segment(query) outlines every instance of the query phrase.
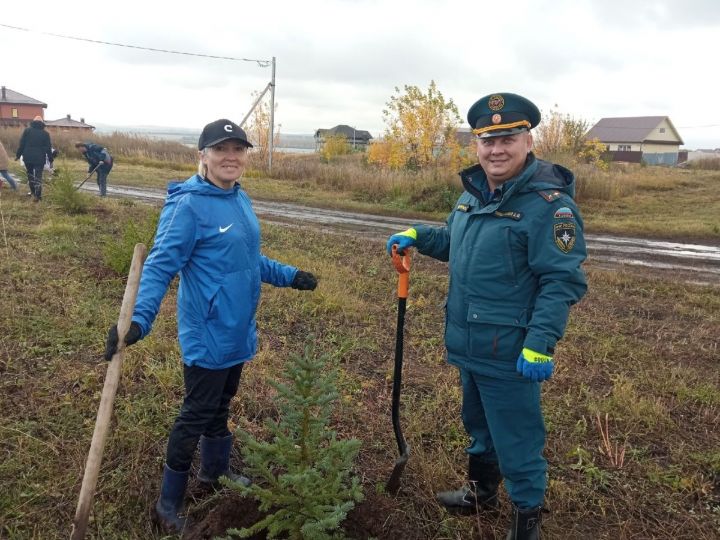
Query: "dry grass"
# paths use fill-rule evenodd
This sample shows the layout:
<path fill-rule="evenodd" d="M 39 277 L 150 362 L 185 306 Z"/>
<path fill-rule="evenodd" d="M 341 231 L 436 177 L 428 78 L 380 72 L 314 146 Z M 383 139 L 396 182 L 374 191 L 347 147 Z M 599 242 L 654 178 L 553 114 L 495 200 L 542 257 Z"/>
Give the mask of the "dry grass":
<path fill-rule="evenodd" d="M 711 242 L 720 242 L 720 199 L 716 196 L 720 176 L 714 171 L 645 166 L 613 163 L 605 171 L 562 154 L 546 157 L 571 169 L 576 174 L 576 199 L 584 216 L 587 230 L 594 233 L 604 232 L 628 236 L 645 236 Z M 462 189 L 457 171 L 445 163 L 423 171 L 385 170 L 368 164 L 363 153 L 340 156 L 326 164 L 319 154 L 279 154 L 274 155 L 272 175 L 267 173 L 267 164 L 259 154 L 253 154 L 243 184 L 254 197 L 372 213 L 396 214 L 423 219 L 444 220 L 456 201 Z M 168 181 L 186 178 L 195 171 L 196 150 L 177 144 L 116 134 L 98 141 L 108 146 L 118 158 L 110 178 L 110 184 L 164 188 Z M 87 165 L 75 159 L 76 150 L 72 147 L 58 160 L 81 180 Z M 0 130 L 0 139 L 17 141 L 20 131 Z M 20 177 L 25 176 L 18 163 L 12 162 L 11 169 Z"/>
<path fill-rule="evenodd" d="M 720 327 L 720 288 L 665 281 L 627 271 L 620 273 L 590 268 L 590 293 L 573 311 L 566 336 L 558 348 L 556 376 L 543 387 L 550 469 L 548 504 L 552 512 L 543 527 L 547 538 L 601 538 L 715 539 L 720 525 L 720 371 L 717 364 Z M 509 513 L 505 495 L 500 515 L 462 518 L 448 516 L 434 501 L 434 493 L 463 482 L 467 439 L 459 419 L 460 396 L 457 372 L 443 360 L 443 303 L 447 282 L 447 266 L 420 256 L 415 259 L 407 312 L 402 421 L 412 452 L 399 497 L 390 497 L 381 490 L 397 454 L 389 416 L 396 301 L 396 276 L 384 252 L 384 240 L 350 235 L 325 234 L 295 227 L 263 226 L 265 253 L 314 272 L 321 280 L 314 294 L 265 287 L 258 316 L 261 346 L 257 357 L 247 368 L 232 408 L 232 422 L 254 425 L 260 433 L 262 419 L 277 412 L 267 378 L 276 377 L 289 354 L 300 350 L 307 335 L 315 335 L 317 351 L 327 353 L 341 371 L 334 425 L 340 435 L 363 440 L 358 466 L 366 497 L 360 538 L 416 539 L 502 538 Z M 104 267 L 98 255 L 107 235 L 120 235 L 125 223 L 143 221 L 150 210 L 112 200 L 96 200 L 87 215 L 67 216 L 46 205 L 30 205 L 21 195 L 3 192 L 0 206 L 7 239 L 0 258 L 0 396 L 0 484 L 0 538 L 66 538 L 74 511 L 105 370 L 100 358 L 105 330 L 117 317 L 125 279 Z M 148 510 L 156 497 L 166 437 L 182 396 L 180 360 L 176 342 L 173 286 L 151 335 L 129 350 L 115 406 L 115 422 L 107 444 L 89 538 L 161 538 L 149 525 Z M 214 508 L 226 503 L 226 526 L 234 525 L 232 497 L 225 492 L 212 499 L 199 494 L 191 483 L 191 517 L 208 524 Z"/>

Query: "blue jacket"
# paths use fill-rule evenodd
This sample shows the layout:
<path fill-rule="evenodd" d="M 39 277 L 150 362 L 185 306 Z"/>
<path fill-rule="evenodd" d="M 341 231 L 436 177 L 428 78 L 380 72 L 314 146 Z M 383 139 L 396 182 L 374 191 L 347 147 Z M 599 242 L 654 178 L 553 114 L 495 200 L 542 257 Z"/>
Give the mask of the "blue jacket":
<path fill-rule="evenodd" d="M 141 327 L 143 337 L 149 333 L 170 282 L 176 274 L 180 274 L 177 304 L 178 335 L 184 363 L 211 369 L 223 369 L 251 359 L 256 354 L 257 342 L 255 314 L 259 299 L 262 282 L 282 287 L 289 286 L 298 269 L 264 257 L 260 251 L 260 228 L 248 197 L 237 183 L 231 190 L 223 190 L 196 175 L 183 182 L 169 184 L 167 199 L 160 216 L 154 244 L 144 265 L 133 318 Z"/>
<path fill-rule="evenodd" d="M 88 173 L 92 172 L 102 160 L 103 164 L 99 168 L 108 173 L 112 169 L 113 163 L 113 159 L 107 149 L 95 143 L 85 142 L 86 150 L 84 157 L 89 164 Z"/>
<path fill-rule="evenodd" d="M 531 153 L 520 175 L 505 183 L 493 194 L 486 194 L 488 186 L 484 171 L 478 164 L 462 172 L 461 176 L 465 189 L 444 227 L 417 226 L 417 248 L 422 253 L 449 262 L 450 281 L 446 310 L 446 342 L 449 363 L 489 376 L 516 379 L 515 363 L 523 347 L 551 355 L 557 342 L 564 333 L 570 307 L 585 294 L 587 287 L 581 264 L 586 258 L 583 223 L 574 201 L 574 177 L 568 169 L 535 158 Z"/>

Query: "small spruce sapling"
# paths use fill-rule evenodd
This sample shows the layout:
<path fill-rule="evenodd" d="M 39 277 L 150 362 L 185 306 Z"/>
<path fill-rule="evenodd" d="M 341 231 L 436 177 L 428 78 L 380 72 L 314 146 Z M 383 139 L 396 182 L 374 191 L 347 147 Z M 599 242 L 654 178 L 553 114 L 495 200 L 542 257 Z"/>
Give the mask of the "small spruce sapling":
<path fill-rule="evenodd" d="M 364 498 L 357 478 L 351 474 L 352 464 L 359 450 L 360 440 L 339 440 L 329 425 L 333 405 L 338 396 L 335 384 L 337 371 L 329 367 L 327 355 L 317 356 L 309 344 L 302 355 L 293 354 L 283 370 L 287 383 L 269 381 L 278 393 L 279 420 L 266 419 L 266 426 L 271 436 L 271 442 L 260 442 L 247 432 L 238 429 L 237 436 L 242 442 L 242 452 L 246 466 L 245 470 L 255 481 L 248 487 L 223 479 L 223 483 L 259 501 L 261 511 L 270 513 L 249 528 L 228 530 L 228 533 L 245 538 L 266 529 L 268 538 L 274 538 L 282 535 L 292 539 L 308 539 L 317 540 L 343 537 L 340 525 L 355 504 Z"/>

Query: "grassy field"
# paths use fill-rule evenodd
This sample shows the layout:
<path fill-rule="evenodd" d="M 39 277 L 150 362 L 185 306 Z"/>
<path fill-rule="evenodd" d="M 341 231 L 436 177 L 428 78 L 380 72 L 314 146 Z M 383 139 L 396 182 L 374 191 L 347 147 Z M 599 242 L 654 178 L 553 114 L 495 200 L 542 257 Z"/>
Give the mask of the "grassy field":
<path fill-rule="evenodd" d="M 549 487 L 547 504 L 551 511 L 543 527 L 547 538 L 628 538 L 715 539 L 720 528 L 720 354 L 720 286 L 702 286 L 588 267 L 590 292 L 573 310 L 566 337 L 558 348 L 556 376 L 542 388 L 548 433 Z M 259 356 L 248 365 L 231 413 L 233 424 L 263 435 L 262 420 L 276 412 L 270 380 L 291 353 L 300 351 L 309 334 L 341 370 L 340 395 L 333 423 L 340 434 L 363 441 L 357 468 L 366 495 L 344 525 L 354 538 L 403 539 L 503 538 L 509 511 L 505 493 L 501 513 L 477 517 L 451 517 L 434 502 L 434 492 L 461 484 L 464 475 L 466 438 L 459 419 L 460 393 L 457 371 L 444 362 L 442 339 L 446 265 L 419 256 L 414 260 L 407 314 L 402 424 L 412 451 L 399 496 L 391 498 L 382 488 L 397 455 L 389 415 L 396 308 L 395 276 L 380 240 L 263 225 L 264 253 L 318 274 L 321 284 L 313 294 L 265 287 L 259 311 L 260 343 Z M 128 222 L 143 223 L 155 209 L 125 201 L 92 199 L 89 213 L 66 216 L 49 200 L 32 205 L 23 194 L 2 190 L 0 197 L 0 468 L 0 537 L 15 540 L 68 538 L 106 368 L 101 358 L 105 331 L 117 318 L 126 279 L 107 268 L 102 255 L 117 240 Z M 89 538 L 160 539 L 149 523 L 149 510 L 157 496 L 167 434 L 182 398 L 182 371 L 175 333 L 174 286 L 165 300 L 152 335 L 128 350 L 115 406 L 112 432 L 108 439 L 89 532 Z M 190 513 L 196 524 L 190 538 L 209 538 L 252 517 L 252 504 L 227 490 L 212 497 L 190 482 Z M 119 163 L 115 182 L 128 184 Z M 260 194 L 266 183 L 259 179 L 253 189 Z"/>
<path fill-rule="evenodd" d="M 608 171 L 600 171 L 588 165 L 577 165 L 578 202 L 583 213 L 587 232 L 669 239 L 720 244 L 720 171 L 715 171 L 615 165 Z M 445 171 L 439 179 L 430 173 L 414 176 L 407 173 L 374 170 L 363 164 L 360 155 L 345 156 L 332 163 L 321 163 L 318 155 L 279 155 L 275 162 L 272 179 L 256 168 L 249 169 L 243 184 L 253 198 L 280 201 L 323 207 L 443 221 L 460 193 L 459 181 L 454 173 Z M 110 176 L 109 185 L 143 186 L 164 189 L 168 181 L 188 178 L 196 169 L 191 163 L 163 161 L 140 156 L 120 156 Z M 77 159 L 61 158 L 57 164 L 70 170 L 79 183 L 87 175 L 87 164 Z M 19 177 L 25 175 L 16 162 L 10 165 Z"/>

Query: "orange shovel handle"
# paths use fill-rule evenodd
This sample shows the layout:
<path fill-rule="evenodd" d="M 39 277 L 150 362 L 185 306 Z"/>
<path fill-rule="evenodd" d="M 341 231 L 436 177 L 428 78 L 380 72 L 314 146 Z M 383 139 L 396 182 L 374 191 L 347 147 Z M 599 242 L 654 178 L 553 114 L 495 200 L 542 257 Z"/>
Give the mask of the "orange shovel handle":
<path fill-rule="evenodd" d="M 392 260 L 395 268 L 399 275 L 398 284 L 398 298 L 408 298 L 409 282 L 409 276 L 411 261 L 409 249 L 406 249 L 403 255 L 398 254 L 397 249 L 397 244 L 392 245 Z"/>

